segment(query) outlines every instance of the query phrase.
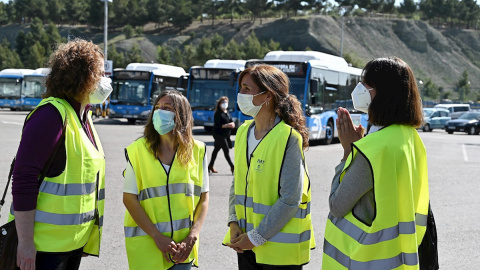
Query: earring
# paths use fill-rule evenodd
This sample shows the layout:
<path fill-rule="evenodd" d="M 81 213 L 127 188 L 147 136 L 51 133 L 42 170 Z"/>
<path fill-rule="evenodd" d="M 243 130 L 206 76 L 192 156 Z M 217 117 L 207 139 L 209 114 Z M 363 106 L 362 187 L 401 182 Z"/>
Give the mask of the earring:
<path fill-rule="evenodd" d="M 269 101 L 266 101 L 266 105 L 269 106 Z"/>

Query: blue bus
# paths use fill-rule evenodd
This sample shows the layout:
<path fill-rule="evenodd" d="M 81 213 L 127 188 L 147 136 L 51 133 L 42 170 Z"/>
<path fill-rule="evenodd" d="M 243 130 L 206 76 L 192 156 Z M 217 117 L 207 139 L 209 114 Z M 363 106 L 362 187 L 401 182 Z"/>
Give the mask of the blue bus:
<path fill-rule="evenodd" d="M 24 76 L 30 74 L 34 72 L 34 70 L 28 69 L 5 69 L 0 72 L 0 108 L 8 108 L 13 111 L 17 110 L 21 110 L 21 106 L 22 84 Z"/>
<path fill-rule="evenodd" d="M 21 95 L 21 110 L 32 110 L 39 104 L 42 99 L 42 94 L 46 91 L 45 82 L 46 77 L 51 70 L 48 68 L 37 68 L 32 74 L 24 75 L 22 92 Z"/>
<path fill-rule="evenodd" d="M 109 118 L 126 118 L 129 123 L 135 123 L 136 120 L 146 120 L 153 107 L 153 103 L 155 99 L 162 91 L 172 89 L 178 90 L 184 94 L 185 89 L 178 85 L 179 78 L 187 75 L 184 69 L 180 67 L 166 65 L 153 63 L 131 63 L 124 69 L 116 69 L 113 71 L 112 82 L 113 90 L 110 97 L 109 114 Z"/>
<path fill-rule="evenodd" d="M 214 122 L 213 119 L 216 102 L 221 97 L 226 95 L 229 99 L 229 111 L 236 125 L 237 126 L 245 120 L 248 116 L 242 114 L 238 108 L 236 102 L 238 87 L 237 79 L 239 74 L 245 67 L 246 60 L 225 60 L 213 59 L 208 61 L 202 66 L 195 66 L 190 69 L 188 78 L 187 97 L 192 107 L 194 122 L 195 126 L 203 126 L 208 133 L 212 130 Z"/>
<path fill-rule="evenodd" d="M 306 118 L 306 124 L 309 130 L 309 136 L 310 140 L 318 140 L 324 144 L 330 144 L 334 138 L 338 137 L 336 129 L 336 122 L 337 116 L 336 111 L 340 106 L 345 108 L 352 112 L 352 119 L 356 125 L 361 123 L 366 129 L 367 119 L 365 114 L 355 112 L 351 98 L 351 93 L 357 84 L 361 79 L 361 69 L 351 67 L 343 58 L 319 52 L 311 51 L 273 51 L 266 54 L 263 60 L 251 60 L 246 63 L 246 67 L 262 64 L 267 64 L 277 67 L 288 75 L 290 82 L 290 93 L 295 95 L 302 105 Z"/>

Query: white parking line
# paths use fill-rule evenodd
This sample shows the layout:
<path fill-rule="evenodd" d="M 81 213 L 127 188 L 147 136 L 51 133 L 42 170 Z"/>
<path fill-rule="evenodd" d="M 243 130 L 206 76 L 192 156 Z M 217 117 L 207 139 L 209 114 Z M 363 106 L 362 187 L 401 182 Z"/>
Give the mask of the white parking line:
<path fill-rule="evenodd" d="M 24 124 L 23 123 L 15 122 L 1 121 L 3 124 L 7 124 L 20 125 L 20 126 Z"/>
<path fill-rule="evenodd" d="M 468 156 L 466 151 L 465 144 L 462 144 L 462 148 L 464 159 L 467 163 L 468 161 Z"/>

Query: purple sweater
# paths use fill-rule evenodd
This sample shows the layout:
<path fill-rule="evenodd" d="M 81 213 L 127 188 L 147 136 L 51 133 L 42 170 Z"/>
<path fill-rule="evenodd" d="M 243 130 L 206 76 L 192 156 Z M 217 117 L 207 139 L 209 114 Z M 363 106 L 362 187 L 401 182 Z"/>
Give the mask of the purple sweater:
<path fill-rule="evenodd" d="M 47 104 L 38 108 L 30 117 L 24 125 L 21 139 L 17 154 L 12 177 L 12 184 L 13 206 L 15 211 L 28 211 L 36 209 L 37 199 L 39 191 L 39 183 L 38 178 L 40 174 L 54 150 L 56 143 L 60 140 L 63 128 L 63 124 L 61 116 L 57 109 L 52 104 Z M 66 160 L 65 141 L 63 140 L 46 175 L 48 177 L 54 177 L 59 175 L 64 171 Z M 90 127 L 87 120 L 86 112 L 88 112 L 89 105 L 86 106 L 82 124 L 84 130 L 92 143 L 96 146 Z M 80 120 L 79 115 L 81 104 L 74 101 L 68 101 L 77 114 Z"/>

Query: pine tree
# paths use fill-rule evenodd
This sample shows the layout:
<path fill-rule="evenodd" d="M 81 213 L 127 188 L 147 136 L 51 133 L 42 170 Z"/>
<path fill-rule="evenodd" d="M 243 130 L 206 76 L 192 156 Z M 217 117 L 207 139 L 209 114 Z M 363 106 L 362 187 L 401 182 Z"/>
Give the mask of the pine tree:
<path fill-rule="evenodd" d="M 140 47 L 138 44 L 134 44 L 130 51 L 128 51 L 125 57 L 126 62 L 129 63 L 142 63 L 144 60 Z"/>

